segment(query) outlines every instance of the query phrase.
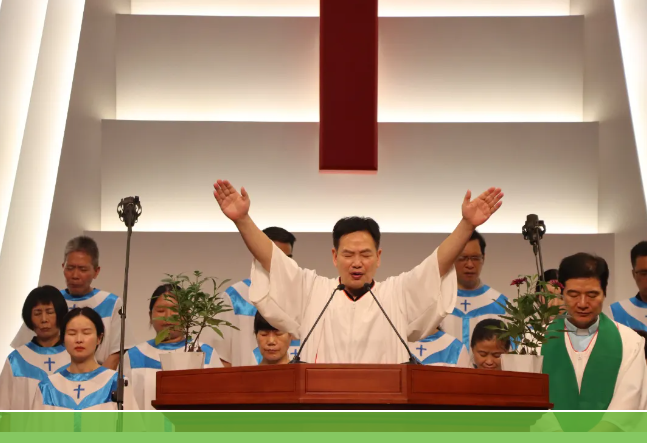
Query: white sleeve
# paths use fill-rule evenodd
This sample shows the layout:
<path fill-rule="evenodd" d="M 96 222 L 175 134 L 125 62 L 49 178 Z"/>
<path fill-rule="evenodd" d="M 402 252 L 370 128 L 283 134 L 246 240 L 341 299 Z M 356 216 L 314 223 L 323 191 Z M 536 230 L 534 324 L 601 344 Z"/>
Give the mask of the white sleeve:
<path fill-rule="evenodd" d="M 457 362 L 456 367 L 463 368 L 472 368 L 471 359 L 466 347 L 463 345 Z"/>
<path fill-rule="evenodd" d="M 276 245 L 272 244 L 271 270 L 269 274 L 256 260 L 252 265 L 251 275 L 250 300 L 257 308 L 260 313 L 271 325 L 280 330 L 290 333 L 297 338 L 301 338 L 299 331 L 305 310 L 311 300 L 312 287 L 318 277 L 315 272 L 298 267 L 295 261 L 285 255 Z"/>
<path fill-rule="evenodd" d="M 30 342 L 35 335 L 33 331 L 31 330 L 23 323 L 17 334 L 13 340 L 10 345 L 13 349 L 17 349 L 22 346 Z"/>
<path fill-rule="evenodd" d="M 409 341 L 417 341 L 431 334 L 437 327 L 446 315 L 452 312 L 455 306 L 457 297 L 457 281 L 456 272 L 454 267 L 443 277 L 441 277 L 438 262 L 437 249 L 419 265 L 410 271 L 388 279 L 384 283 L 392 285 L 394 295 L 400 296 L 400 309 L 407 319 L 408 327 L 407 333 Z"/>
<path fill-rule="evenodd" d="M 628 328 L 629 330 L 623 334 L 622 325 L 618 326 L 623 339 L 623 357 L 616 384 L 612 400 L 607 410 L 645 410 L 647 405 L 647 366 L 645 363 L 644 339 Z"/>
<path fill-rule="evenodd" d="M 35 393 L 34 397 L 32 400 L 30 410 L 45 410 L 44 405 L 42 393 L 39 385 L 35 391 Z"/>
<path fill-rule="evenodd" d="M 124 386 L 124 410 L 129 411 L 140 410 L 140 406 L 135 398 L 134 392 L 134 388 L 132 385 L 132 379 L 128 378 L 128 386 Z"/>
<path fill-rule="evenodd" d="M 11 400 L 13 396 L 13 374 L 9 359 L 6 359 L 2 372 L 0 375 L 0 410 L 11 410 Z"/>

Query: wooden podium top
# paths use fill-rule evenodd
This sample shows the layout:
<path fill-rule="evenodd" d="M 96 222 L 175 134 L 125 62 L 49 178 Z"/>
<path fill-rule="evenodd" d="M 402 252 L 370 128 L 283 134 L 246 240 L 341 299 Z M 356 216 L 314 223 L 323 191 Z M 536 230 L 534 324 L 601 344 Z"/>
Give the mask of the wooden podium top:
<path fill-rule="evenodd" d="M 419 365 L 375 364 L 290 364 L 271 366 L 258 366 L 178 371 L 158 371 L 156 399 L 152 404 L 157 410 L 191 409 L 364 409 L 550 409 L 548 375 Z"/>

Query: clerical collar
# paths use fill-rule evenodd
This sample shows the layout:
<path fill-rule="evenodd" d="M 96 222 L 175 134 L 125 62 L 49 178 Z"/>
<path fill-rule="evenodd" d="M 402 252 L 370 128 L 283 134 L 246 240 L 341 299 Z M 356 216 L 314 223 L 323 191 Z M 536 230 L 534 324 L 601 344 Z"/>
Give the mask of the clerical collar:
<path fill-rule="evenodd" d="M 641 298 L 640 293 L 637 293 L 635 297 L 634 296 L 633 304 L 639 307 L 643 307 L 643 308 L 647 307 L 647 302 L 646 302 Z"/>
<path fill-rule="evenodd" d="M 37 341 L 37 337 L 36 336 L 32 338 L 31 343 L 32 343 L 37 346 L 42 348 L 43 346 Z M 63 340 L 59 340 L 56 344 L 51 347 L 56 347 L 61 346 L 64 344 Z"/>
<path fill-rule="evenodd" d="M 600 322 L 599 315 L 597 319 L 588 329 L 582 329 L 578 328 L 574 325 L 567 319 L 565 319 L 565 326 L 569 333 L 573 333 L 578 336 L 590 336 L 596 333 L 598 330 Z"/>

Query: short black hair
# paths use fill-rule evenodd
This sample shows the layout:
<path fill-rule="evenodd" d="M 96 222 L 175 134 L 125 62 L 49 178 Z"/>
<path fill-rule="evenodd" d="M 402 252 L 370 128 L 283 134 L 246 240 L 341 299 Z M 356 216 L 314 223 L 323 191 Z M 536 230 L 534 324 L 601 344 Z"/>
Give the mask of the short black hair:
<path fill-rule="evenodd" d="M 45 285 L 32 290 L 27 297 L 23 305 L 22 312 L 22 317 L 25 324 L 29 329 L 34 330 L 34 327 L 31 316 L 33 308 L 40 304 L 47 305 L 51 303 L 53 305 L 56 315 L 56 321 L 57 327 L 60 327 L 64 318 L 68 312 L 68 307 L 65 299 L 59 289 L 49 285 Z"/>
<path fill-rule="evenodd" d="M 269 324 L 269 322 L 257 311 L 255 315 L 254 322 L 254 335 L 258 334 L 258 332 L 263 331 L 278 331 L 278 329 Z"/>
<path fill-rule="evenodd" d="M 486 243 L 484 238 L 480 233 L 475 230 L 474 230 L 469 240 L 469 241 L 478 240 L 479 245 L 481 250 L 481 254 L 485 256 Z"/>
<path fill-rule="evenodd" d="M 64 262 L 66 262 L 69 254 L 73 252 L 83 252 L 90 256 L 92 264 L 95 269 L 99 267 L 99 251 L 98 246 L 94 239 L 86 236 L 79 236 L 68 241 L 65 247 L 64 254 Z"/>
<path fill-rule="evenodd" d="M 605 296 L 607 288 L 609 276 L 609 269 L 607 263 L 603 258 L 587 253 L 578 253 L 563 259 L 560 264 L 558 272 L 559 282 L 565 286 L 567 281 L 571 279 L 588 278 L 594 278 L 599 280 L 602 289 Z"/>
<path fill-rule="evenodd" d="M 97 332 L 97 338 L 104 334 L 105 330 L 103 322 L 99 314 L 91 308 L 87 307 L 83 307 L 81 308 L 75 308 L 69 311 L 65 316 L 62 321 L 60 329 L 61 339 L 64 340 L 65 332 L 67 324 L 74 318 L 78 316 L 83 316 L 91 320 L 95 327 Z"/>
<path fill-rule="evenodd" d="M 543 282 L 548 283 L 554 280 L 558 280 L 558 270 L 553 268 L 554 269 L 549 269 L 544 271 Z M 537 283 L 535 292 L 542 292 L 543 289 L 539 283 Z"/>
<path fill-rule="evenodd" d="M 333 244 L 336 250 L 338 249 L 340 240 L 342 236 L 355 232 L 365 231 L 369 233 L 375 242 L 376 249 L 379 249 L 381 236 L 379 226 L 376 221 L 371 218 L 354 216 L 340 219 L 335 225 L 333 229 Z"/>
<path fill-rule="evenodd" d="M 632 268 L 635 268 L 636 262 L 639 257 L 647 256 L 647 241 L 641 241 L 632 248 L 630 254 L 631 258 Z"/>
<path fill-rule="evenodd" d="M 647 331 L 643 330 L 634 329 L 634 333 L 635 332 L 646 340 L 644 345 L 646 357 L 647 355 Z"/>
<path fill-rule="evenodd" d="M 158 298 L 163 295 L 163 294 L 172 292 L 174 288 L 173 285 L 168 284 L 165 284 L 158 286 L 153 293 L 150 300 L 149 307 L 149 313 L 152 313 L 153 309 L 154 306 Z"/>
<path fill-rule="evenodd" d="M 488 319 L 485 319 L 476 324 L 471 336 L 470 348 L 474 348 L 477 343 L 484 341 L 488 341 L 497 337 L 497 331 L 490 328 L 491 327 L 501 327 L 502 320 L 491 318 Z M 506 351 L 510 349 L 511 345 L 510 340 L 502 339 L 504 340 L 499 340 L 503 345 Z"/>
<path fill-rule="evenodd" d="M 282 228 L 278 227 L 269 227 L 263 230 L 263 231 L 272 241 L 290 244 L 291 247 L 294 247 L 294 243 L 296 242 L 296 238 L 293 234 L 286 230 Z"/>

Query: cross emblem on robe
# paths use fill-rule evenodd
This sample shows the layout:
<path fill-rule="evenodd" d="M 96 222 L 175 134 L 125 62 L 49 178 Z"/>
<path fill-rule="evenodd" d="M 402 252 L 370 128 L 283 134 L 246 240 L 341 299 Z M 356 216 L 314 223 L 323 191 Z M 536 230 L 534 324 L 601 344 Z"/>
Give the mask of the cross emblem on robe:
<path fill-rule="evenodd" d="M 78 392 L 77 393 L 77 399 L 80 399 L 80 393 L 86 389 L 82 388 L 81 387 L 80 383 L 77 388 L 72 391 Z"/>
<path fill-rule="evenodd" d="M 417 348 L 415 349 L 420 351 L 420 355 L 422 358 L 423 352 L 424 351 L 428 349 L 426 348 L 424 348 L 422 344 Z"/>
<path fill-rule="evenodd" d="M 50 356 L 47 361 L 46 361 L 43 363 L 48 365 L 48 372 L 51 372 L 51 365 L 55 363 L 55 361 L 52 361 Z"/>
<path fill-rule="evenodd" d="M 298 353 L 297 349 L 294 349 L 292 353 L 290 354 L 294 357 L 296 357 L 296 356 Z"/>
<path fill-rule="evenodd" d="M 464 300 L 464 302 L 459 304 L 464 305 L 464 311 L 467 312 L 467 306 L 472 304 L 466 301 L 468 300 Z"/>

